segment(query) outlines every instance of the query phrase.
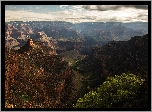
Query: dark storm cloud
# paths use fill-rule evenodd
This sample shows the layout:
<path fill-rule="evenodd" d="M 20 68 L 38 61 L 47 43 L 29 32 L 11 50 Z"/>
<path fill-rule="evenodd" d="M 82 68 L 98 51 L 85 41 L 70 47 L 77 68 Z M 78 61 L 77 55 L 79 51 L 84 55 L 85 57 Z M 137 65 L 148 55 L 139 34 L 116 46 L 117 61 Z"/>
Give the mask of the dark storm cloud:
<path fill-rule="evenodd" d="M 148 5 L 84 5 L 82 6 L 84 9 L 91 10 L 95 10 L 102 11 L 113 10 L 117 10 L 121 8 L 129 8 L 142 9 L 147 10 L 148 9 Z"/>
<path fill-rule="evenodd" d="M 141 9 L 148 10 L 148 5 L 130 5 L 130 7 L 133 7 L 137 9 Z"/>
<path fill-rule="evenodd" d="M 144 14 L 140 14 L 136 17 L 148 17 L 148 15 Z"/>

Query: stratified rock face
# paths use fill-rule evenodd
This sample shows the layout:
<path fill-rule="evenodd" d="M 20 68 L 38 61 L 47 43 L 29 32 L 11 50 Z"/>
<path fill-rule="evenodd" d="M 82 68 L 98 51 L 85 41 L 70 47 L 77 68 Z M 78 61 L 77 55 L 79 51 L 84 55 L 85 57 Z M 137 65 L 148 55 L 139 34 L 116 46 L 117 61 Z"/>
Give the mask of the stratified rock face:
<path fill-rule="evenodd" d="M 28 37 L 29 37 L 28 29 L 22 26 L 7 24 L 5 24 L 5 37 L 6 43 L 4 43 L 8 46 L 15 47 L 15 46 L 19 47 L 23 46 L 26 42 Z"/>
<path fill-rule="evenodd" d="M 22 25 L 24 24 L 18 25 L 17 23 L 12 25 L 10 24 L 5 24 L 5 37 L 12 37 L 16 39 L 16 38 L 26 36 L 24 37 L 30 36 L 28 35 L 33 33 L 33 32 L 32 28 L 28 25 Z"/>
<path fill-rule="evenodd" d="M 23 52 L 21 53 L 32 50 L 33 47 L 34 49 L 34 45 L 32 39 L 28 39 L 25 45 L 21 47 L 19 51 Z"/>
<path fill-rule="evenodd" d="M 42 31 L 43 32 L 38 32 L 36 35 L 37 40 L 44 43 L 47 47 L 48 46 L 52 47 L 53 46 L 51 42 L 50 43 L 51 39 L 52 38 L 48 38 L 46 34 Z"/>
<path fill-rule="evenodd" d="M 36 52 L 34 53 L 40 52 L 46 54 L 56 55 L 56 51 L 54 46 L 47 46 L 43 43 L 45 42 L 35 41 L 34 43 L 32 39 L 28 39 L 25 45 L 24 45 L 18 50 L 20 53 L 29 52 L 29 53 Z"/>
<path fill-rule="evenodd" d="M 9 44 L 13 45 L 13 50 L 15 46 L 16 47 L 19 47 L 24 46 L 29 38 L 32 38 L 34 42 L 35 41 L 39 41 L 43 43 L 47 46 L 49 47 L 56 48 L 58 54 L 65 51 L 76 50 L 77 50 L 82 54 L 88 55 L 90 52 L 89 48 L 95 46 L 103 46 L 109 42 L 110 41 L 126 41 L 130 39 L 130 37 L 144 35 L 144 34 L 148 29 L 147 24 L 149 23 L 138 23 L 134 24 L 130 23 L 125 24 L 125 23 L 112 22 L 106 23 L 98 22 L 94 22 L 93 24 L 89 22 L 80 23 L 76 24 L 72 24 L 67 22 L 51 22 L 41 21 L 33 22 L 35 21 L 29 22 L 19 22 L 15 21 L 17 22 L 10 22 L 10 24 L 6 23 L 5 26 L 5 36 L 6 38 L 11 37 L 17 40 L 20 44 L 19 44 L 14 41 L 12 43 L 6 40 L 6 44 L 11 45 Z M 141 26 L 138 29 L 137 26 Z"/>
<path fill-rule="evenodd" d="M 96 37 L 102 40 L 102 41 L 106 39 L 107 40 L 113 40 L 113 37 L 118 37 L 117 40 L 124 40 L 124 39 L 128 40 L 133 36 L 140 36 L 146 34 L 148 31 L 148 23 L 144 22 L 134 23 L 129 23 L 111 22 L 104 23 L 100 22 L 94 22 L 93 24 L 89 22 L 80 23 L 76 24 L 73 24 L 65 22 L 47 22 L 41 21 L 43 22 L 18 22 L 7 24 L 6 22 L 5 27 L 6 37 L 9 36 L 16 38 L 21 36 L 23 35 L 27 36 L 28 35 L 32 36 L 34 34 L 40 33 L 41 36 L 44 37 L 47 35 L 49 37 L 58 38 L 62 37 L 63 38 L 71 38 L 75 39 L 88 36 L 89 35 L 93 37 Z M 46 34 L 43 33 L 45 32 Z"/>
<path fill-rule="evenodd" d="M 42 31 L 43 32 L 38 32 L 39 36 L 38 34 L 38 38 L 44 38 L 48 36 Z"/>
<path fill-rule="evenodd" d="M 33 40 L 32 39 L 28 39 L 27 43 L 29 46 L 33 46 L 34 44 L 33 45 Z"/>
<path fill-rule="evenodd" d="M 7 37 L 5 40 L 5 45 L 12 48 L 12 47 L 16 46 L 20 44 L 17 40 L 11 37 Z"/>
<path fill-rule="evenodd" d="M 5 37 L 11 37 L 16 38 L 20 36 L 21 36 L 21 32 L 16 28 L 13 26 L 9 24 L 5 26 Z"/>

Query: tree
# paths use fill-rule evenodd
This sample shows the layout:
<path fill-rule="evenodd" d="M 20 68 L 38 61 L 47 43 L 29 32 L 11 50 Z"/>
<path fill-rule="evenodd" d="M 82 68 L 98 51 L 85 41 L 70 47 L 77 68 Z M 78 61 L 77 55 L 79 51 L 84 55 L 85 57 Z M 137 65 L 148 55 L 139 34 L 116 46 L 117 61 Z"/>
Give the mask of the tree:
<path fill-rule="evenodd" d="M 106 81 L 101 85 L 97 89 L 97 91 L 90 91 L 89 93 L 85 94 L 83 98 L 79 98 L 77 101 L 76 106 L 75 104 L 74 108 L 140 108 L 143 106 L 137 104 L 143 104 L 139 101 L 143 101 L 144 100 L 140 100 L 140 96 L 139 95 L 142 90 L 141 88 L 145 80 L 140 78 L 140 77 L 133 74 L 126 74 L 124 73 L 120 76 L 116 75 L 113 77 L 108 77 Z"/>

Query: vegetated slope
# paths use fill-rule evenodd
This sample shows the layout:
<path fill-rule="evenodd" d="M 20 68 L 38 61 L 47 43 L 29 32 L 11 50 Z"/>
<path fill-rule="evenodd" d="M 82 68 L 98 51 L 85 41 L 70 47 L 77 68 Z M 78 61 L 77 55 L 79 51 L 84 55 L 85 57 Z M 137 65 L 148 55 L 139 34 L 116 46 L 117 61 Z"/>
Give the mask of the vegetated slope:
<path fill-rule="evenodd" d="M 43 48 L 41 49 L 31 47 L 29 50 L 29 48 L 25 49 L 25 48 L 20 51 L 16 52 L 12 51 L 6 47 L 5 50 L 5 106 L 8 107 L 11 105 L 11 107 L 18 108 L 58 108 L 67 107 L 71 104 L 69 95 L 70 96 L 72 85 L 72 73 L 73 75 L 72 69 L 68 66 L 67 62 L 63 61 L 61 56 L 52 54 L 52 55 L 42 52 Z"/>
<path fill-rule="evenodd" d="M 90 87 L 93 89 L 97 87 L 105 81 L 107 77 L 115 75 L 119 75 L 123 73 L 127 73 L 129 72 L 134 74 L 139 75 L 146 80 L 144 84 L 145 88 L 146 88 L 145 93 L 146 94 L 147 94 L 148 88 L 148 63 L 148 33 L 147 35 L 139 36 L 132 37 L 129 41 L 114 41 L 110 42 L 104 46 L 102 47 L 93 47 L 92 49 L 92 53 L 81 61 L 79 61 L 73 65 L 73 69 L 74 69 L 80 73 L 85 77 L 83 81 L 86 85 L 82 89 L 86 91 L 84 93 L 88 91 Z"/>
<path fill-rule="evenodd" d="M 76 50 L 69 50 L 71 51 L 66 51 L 59 54 L 62 56 L 63 56 L 64 60 L 68 62 L 70 66 L 71 66 L 78 61 L 83 59 L 85 56 L 86 55 L 82 55 Z"/>
<path fill-rule="evenodd" d="M 129 41 L 116 41 L 110 42 L 105 46 L 101 48 L 100 48 L 97 50 L 101 49 L 100 51 L 94 52 L 94 56 L 101 60 L 102 62 L 102 58 L 99 57 L 103 55 L 110 57 L 106 60 L 105 59 L 105 64 L 104 68 L 111 74 L 120 74 L 123 72 L 129 72 L 129 71 L 135 74 L 137 74 L 141 71 L 149 72 L 148 71 L 148 33 L 147 35 L 139 36 L 132 37 Z M 147 74 L 148 73 L 144 74 L 147 75 Z"/>

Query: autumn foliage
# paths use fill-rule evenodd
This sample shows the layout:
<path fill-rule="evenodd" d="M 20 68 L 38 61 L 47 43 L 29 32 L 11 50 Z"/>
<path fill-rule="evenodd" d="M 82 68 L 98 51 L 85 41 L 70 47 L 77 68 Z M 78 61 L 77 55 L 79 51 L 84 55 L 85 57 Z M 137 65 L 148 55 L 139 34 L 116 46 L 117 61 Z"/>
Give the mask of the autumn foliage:
<path fill-rule="evenodd" d="M 44 53 L 40 52 L 37 52 L 37 50 L 27 51 L 23 53 L 14 52 L 10 50 L 10 49 L 6 47 L 5 50 L 5 107 L 8 108 L 62 108 L 69 104 L 67 104 L 69 99 L 68 95 L 70 95 L 70 89 L 72 85 L 71 80 L 72 72 L 70 68 L 71 67 L 68 67 L 66 62 L 62 61 L 62 57 L 55 55 L 48 55 Z"/>

